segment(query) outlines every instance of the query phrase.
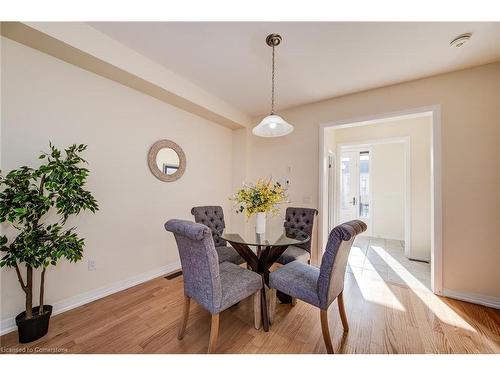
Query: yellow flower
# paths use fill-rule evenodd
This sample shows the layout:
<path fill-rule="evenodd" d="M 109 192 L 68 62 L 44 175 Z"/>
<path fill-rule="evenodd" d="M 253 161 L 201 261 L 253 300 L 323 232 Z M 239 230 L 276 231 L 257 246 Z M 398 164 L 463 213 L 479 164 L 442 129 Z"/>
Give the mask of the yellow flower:
<path fill-rule="evenodd" d="M 238 212 L 245 212 L 246 216 L 249 217 L 258 212 L 270 212 L 274 214 L 278 213 L 279 210 L 277 206 L 286 201 L 287 198 L 286 191 L 279 182 L 274 182 L 270 179 L 268 180 L 260 179 L 254 184 L 246 185 L 237 191 L 231 199 L 235 202 L 236 210 Z"/>

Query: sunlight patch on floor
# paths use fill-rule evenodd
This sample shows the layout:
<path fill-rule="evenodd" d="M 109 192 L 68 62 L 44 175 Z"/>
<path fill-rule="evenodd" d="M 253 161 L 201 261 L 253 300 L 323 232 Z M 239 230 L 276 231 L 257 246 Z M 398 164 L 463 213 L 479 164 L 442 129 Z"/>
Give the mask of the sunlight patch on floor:
<path fill-rule="evenodd" d="M 369 278 L 365 277 L 358 271 L 356 267 L 353 267 L 353 274 L 355 278 L 364 299 L 371 302 L 404 312 L 406 312 L 406 310 L 380 275 L 375 271 L 371 274 Z M 362 250 L 354 245 L 350 251 L 354 250 L 354 255 Z M 375 288 L 373 286 L 374 281 L 381 284 Z M 365 258 L 365 262 L 369 262 L 369 260 Z"/>
<path fill-rule="evenodd" d="M 393 256 L 380 246 L 370 246 L 406 284 L 441 321 L 447 324 L 473 332 L 477 331 L 437 296 L 428 290 L 426 286 L 397 261 Z"/>

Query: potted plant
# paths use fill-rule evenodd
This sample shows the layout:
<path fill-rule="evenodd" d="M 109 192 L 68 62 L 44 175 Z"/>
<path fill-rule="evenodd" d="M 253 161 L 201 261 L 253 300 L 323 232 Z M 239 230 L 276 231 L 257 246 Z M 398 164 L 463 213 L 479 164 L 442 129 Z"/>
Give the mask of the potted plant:
<path fill-rule="evenodd" d="M 266 227 L 266 214 L 269 212 L 274 213 L 278 213 L 278 205 L 286 201 L 287 198 L 286 191 L 279 182 L 273 182 L 272 179 L 266 180 L 260 179 L 254 184 L 245 184 L 242 188 L 238 190 L 232 198 L 238 207 L 236 212 L 245 212 L 246 216 L 249 217 L 256 213 L 256 224 L 255 229 L 257 234 L 265 233 Z"/>
<path fill-rule="evenodd" d="M 24 343 L 33 341 L 47 334 L 52 307 L 44 304 L 44 287 L 46 270 L 50 265 L 55 266 L 60 258 L 75 262 L 81 259 L 84 245 L 84 238 L 79 238 L 74 228 L 65 228 L 66 220 L 72 215 L 77 215 L 83 210 L 89 210 L 94 213 L 98 210 L 98 205 L 92 194 L 83 189 L 90 171 L 80 165 L 87 162 L 79 155 L 86 150 L 86 145 L 73 145 L 64 150 L 64 154 L 50 143 L 50 152 L 40 154 L 39 159 L 43 160 L 42 165 L 35 169 L 25 166 L 11 171 L 6 176 L 0 175 L 0 223 L 10 223 L 15 230 L 10 242 L 5 235 L 0 236 L 0 249 L 4 254 L 0 261 L 0 267 L 10 267 L 15 269 L 18 280 L 25 295 L 25 310 L 16 317 L 20 342 Z M 40 272 L 40 281 L 39 306 L 33 308 L 33 274 L 36 269 Z M 20 271 L 23 264 L 25 268 L 25 279 Z"/>

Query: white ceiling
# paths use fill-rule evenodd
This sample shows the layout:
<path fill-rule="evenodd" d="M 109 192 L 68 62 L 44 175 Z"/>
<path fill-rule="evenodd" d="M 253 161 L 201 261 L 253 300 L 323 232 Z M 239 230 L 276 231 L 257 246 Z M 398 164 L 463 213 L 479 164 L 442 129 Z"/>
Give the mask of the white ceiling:
<path fill-rule="evenodd" d="M 269 111 L 270 97 L 271 49 L 265 43 L 266 35 L 273 32 L 282 34 L 284 41 L 277 49 L 277 110 L 350 93 L 433 75 L 500 60 L 500 23 L 344 23 L 334 22 L 322 23 L 300 22 L 211 23 L 205 22 L 94 22 L 90 25 L 154 61 L 175 72 L 251 116 L 261 115 Z M 460 48 L 451 48 L 448 43 L 456 36 L 466 32 L 473 32 L 472 41 Z"/>

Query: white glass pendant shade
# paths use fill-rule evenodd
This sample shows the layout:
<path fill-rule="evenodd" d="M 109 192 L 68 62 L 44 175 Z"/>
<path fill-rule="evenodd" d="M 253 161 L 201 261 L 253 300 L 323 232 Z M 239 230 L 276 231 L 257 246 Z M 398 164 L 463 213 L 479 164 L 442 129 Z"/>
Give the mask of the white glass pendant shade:
<path fill-rule="evenodd" d="M 277 115 L 271 114 L 263 119 L 259 124 L 252 129 L 252 133 L 257 136 L 264 137 L 275 137 L 284 136 L 290 133 L 294 130 L 294 127 L 285 121 L 284 119 Z"/>
<path fill-rule="evenodd" d="M 266 39 L 266 44 L 272 48 L 272 79 L 271 86 L 272 84 L 271 97 L 271 114 L 266 117 L 256 126 L 252 129 L 252 133 L 257 136 L 264 137 L 275 137 L 284 136 L 291 133 L 294 129 L 294 127 L 288 123 L 281 117 L 274 114 L 275 102 L 275 47 L 281 43 L 282 37 L 278 34 L 269 34 Z"/>

